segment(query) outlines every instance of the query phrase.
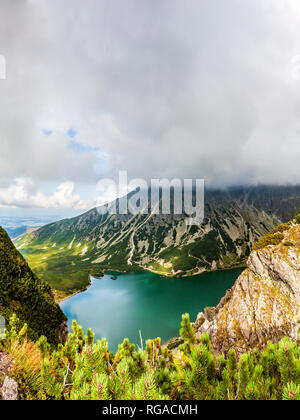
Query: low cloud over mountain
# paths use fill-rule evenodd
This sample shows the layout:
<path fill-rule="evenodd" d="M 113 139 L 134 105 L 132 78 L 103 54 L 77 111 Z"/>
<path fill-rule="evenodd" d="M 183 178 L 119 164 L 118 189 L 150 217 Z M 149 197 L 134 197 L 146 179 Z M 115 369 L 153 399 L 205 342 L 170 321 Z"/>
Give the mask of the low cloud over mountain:
<path fill-rule="evenodd" d="M 151 0 L 88 0 L 84 2 L 77 0 L 24 0 L 18 1 L 2 0 L 0 20 L 0 54 L 6 57 L 6 80 L 0 80 L 0 205 L 36 206 L 48 200 L 47 205 L 89 207 L 81 201 L 94 200 L 87 192 L 93 190 L 99 177 L 115 176 L 118 169 L 127 170 L 130 177 L 190 177 L 205 178 L 209 185 L 218 186 L 264 183 L 299 183 L 300 119 L 300 5 L 296 0 L 269 1 L 254 0 L 202 1 L 162 0 L 158 2 Z M 21 185 L 29 194 L 19 196 L 21 178 L 38 185 L 38 191 L 29 192 L 26 182 Z"/>

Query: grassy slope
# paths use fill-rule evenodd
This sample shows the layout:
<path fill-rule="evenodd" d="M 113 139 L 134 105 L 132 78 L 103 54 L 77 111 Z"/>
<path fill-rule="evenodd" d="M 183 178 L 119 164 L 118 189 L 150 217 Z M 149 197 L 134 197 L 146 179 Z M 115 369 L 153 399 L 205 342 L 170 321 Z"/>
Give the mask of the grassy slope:
<path fill-rule="evenodd" d="M 33 273 L 23 257 L 16 249 L 5 231 L 0 226 L 0 314 L 8 320 L 14 312 L 21 321 L 28 323 L 30 337 L 36 338 L 42 335 L 48 336 L 49 341 L 54 343 L 58 342 L 58 328 L 62 322 L 66 319 L 59 307 L 54 301 L 52 295 L 50 286 L 44 281 L 39 278 Z"/>

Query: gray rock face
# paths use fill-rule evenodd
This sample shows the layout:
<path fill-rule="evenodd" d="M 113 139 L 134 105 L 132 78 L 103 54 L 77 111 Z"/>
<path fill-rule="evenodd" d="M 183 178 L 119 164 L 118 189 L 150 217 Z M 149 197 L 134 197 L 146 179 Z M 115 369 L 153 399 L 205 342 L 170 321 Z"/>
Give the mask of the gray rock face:
<path fill-rule="evenodd" d="M 248 267 L 240 276 L 233 287 L 220 302 L 215 309 L 206 310 L 204 314 L 199 314 L 194 326 L 198 339 L 205 332 L 209 333 L 214 350 L 218 353 L 227 353 L 231 347 L 241 353 L 253 348 L 263 348 L 268 340 L 275 342 L 280 341 L 282 337 L 287 336 L 296 342 L 299 338 L 300 322 L 300 225 L 294 225 L 284 233 L 284 239 L 279 245 L 266 247 L 251 253 L 248 262 Z"/>
<path fill-rule="evenodd" d="M 59 329 L 59 339 L 61 343 L 65 343 L 68 337 L 68 326 L 67 321 L 64 321 L 60 324 Z"/>
<path fill-rule="evenodd" d="M 5 400 L 18 400 L 18 386 L 17 382 L 13 380 L 13 379 L 7 376 L 6 376 L 2 387 L 1 390 L 2 399 Z"/>

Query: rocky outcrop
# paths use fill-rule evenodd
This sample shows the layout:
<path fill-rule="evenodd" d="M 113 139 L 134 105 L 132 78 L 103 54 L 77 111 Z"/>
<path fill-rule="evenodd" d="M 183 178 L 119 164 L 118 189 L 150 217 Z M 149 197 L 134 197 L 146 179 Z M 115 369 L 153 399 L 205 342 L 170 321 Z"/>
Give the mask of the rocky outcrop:
<path fill-rule="evenodd" d="M 6 375 L 4 382 L 2 386 L 1 391 L 2 400 L 18 400 L 18 385 L 16 381 L 11 378 L 7 376 Z"/>
<path fill-rule="evenodd" d="M 267 245 L 262 247 L 258 246 L 256 251 L 252 252 L 248 260 L 247 268 L 240 276 L 233 287 L 220 302 L 216 308 L 207 308 L 204 313 L 199 314 L 194 326 L 198 340 L 203 332 L 209 333 L 214 350 L 219 353 L 227 353 L 231 347 L 241 353 L 253 348 L 263 348 L 268 340 L 278 342 L 282 337 L 287 336 L 297 342 L 300 328 L 300 225 L 293 223 L 287 226 L 280 227 L 262 243 Z M 275 245 L 268 245 L 267 240 L 271 243 L 278 243 Z"/>
<path fill-rule="evenodd" d="M 59 340 L 61 343 L 65 343 L 67 341 L 68 335 L 68 324 L 66 320 L 64 320 L 60 325 L 58 329 L 58 334 Z"/>
<path fill-rule="evenodd" d="M 7 352 L 0 352 L 0 377 L 4 377 L 11 371 L 12 367 L 12 362 L 11 358 Z"/>

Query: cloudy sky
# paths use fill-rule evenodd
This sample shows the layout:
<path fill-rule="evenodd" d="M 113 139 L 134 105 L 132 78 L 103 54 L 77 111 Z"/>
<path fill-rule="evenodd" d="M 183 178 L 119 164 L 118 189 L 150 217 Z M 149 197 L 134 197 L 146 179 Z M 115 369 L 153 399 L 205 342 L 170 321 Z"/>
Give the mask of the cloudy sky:
<path fill-rule="evenodd" d="M 6 59 L 6 80 L 0 80 L 0 208 L 5 209 L 15 208 L 71 209 L 79 212 L 92 206 L 97 195 L 96 184 L 102 177 L 116 177 L 118 170 L 127 170 L 130 178 L 204 178 L 209 186 L 225 187 L 229 185 L 265 183 L 300 183 L 299 159 L 300 155 L 300 1 L 293 0 L 84 0 L 0 0 L 0 54 Z"/>

